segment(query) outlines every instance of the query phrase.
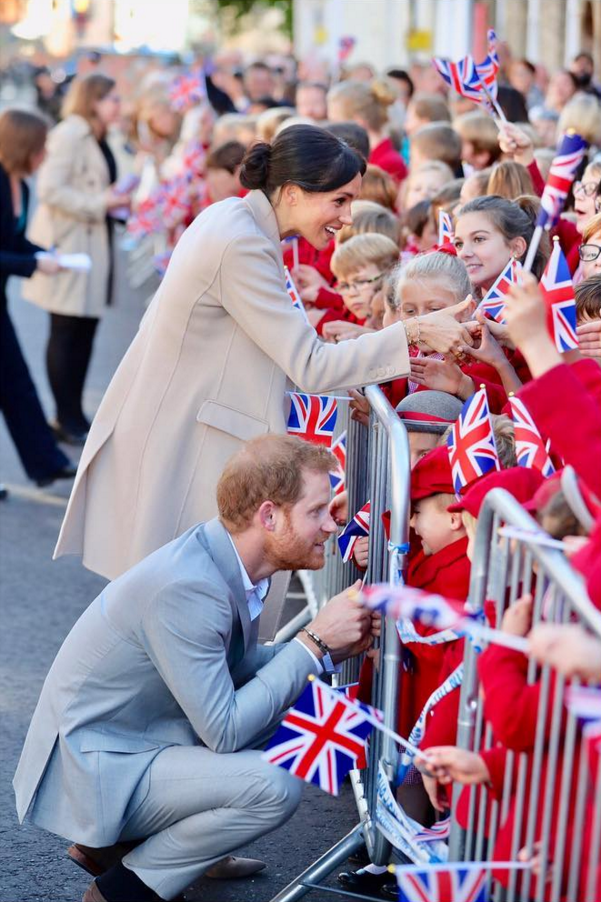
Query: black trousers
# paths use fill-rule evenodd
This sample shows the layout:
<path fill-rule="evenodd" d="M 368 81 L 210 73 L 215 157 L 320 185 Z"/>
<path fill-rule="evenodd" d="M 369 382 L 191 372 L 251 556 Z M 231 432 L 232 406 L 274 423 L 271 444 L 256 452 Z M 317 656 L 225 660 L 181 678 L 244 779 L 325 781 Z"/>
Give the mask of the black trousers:
<path fill-rule="evenodd" d="M 82 399 L 84 385 L 92 352 L 95 333 L 99 321 L 98 318 L 73 316 L 51 313 L 50 331 L 46 354 L 47 372 L 56 405 L 56 418 L 60 426 L 71 432 L 87 432 L 90 425 L 83 412 Z"/>
<path fill-rule="evenodd" d="M 19 344 L 18 338 L 4 302 L 0 302 L 0 408 L 4 415 L 6 424 L 27 475 L 33 480 L 44 479 L 68 465 L 69 460 L 58 447 L 47 423 L 33 382 Z"/>

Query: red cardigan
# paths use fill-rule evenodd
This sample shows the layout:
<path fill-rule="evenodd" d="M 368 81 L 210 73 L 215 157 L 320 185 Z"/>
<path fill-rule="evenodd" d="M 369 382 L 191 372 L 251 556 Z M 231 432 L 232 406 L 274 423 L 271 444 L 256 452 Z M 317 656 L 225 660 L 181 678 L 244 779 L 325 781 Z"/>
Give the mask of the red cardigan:
<path fill-rule="evenodd" d="M 407 167 L 402 157 L 394 147 L 391 139 L 386 138 L 370 151 L 368 158 L 368 163 L 378 166 L 382 169 L 387 172 L 399 183 L 407 176 L 408 172 Z"/>

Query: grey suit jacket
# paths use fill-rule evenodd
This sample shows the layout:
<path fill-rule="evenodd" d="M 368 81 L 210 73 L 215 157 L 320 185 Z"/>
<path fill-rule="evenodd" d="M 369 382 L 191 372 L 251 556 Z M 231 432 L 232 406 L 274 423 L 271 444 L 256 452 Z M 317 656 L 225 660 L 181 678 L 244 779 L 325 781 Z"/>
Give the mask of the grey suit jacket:
<path fill-rule="evenodd" d="M 52 665 L 32 719 L 14 781 L 19 819 L 27 815 L 40 827 L 91 846 L 106 846 L 116 841 L 130 813 L 127 806 L 140 781 L 149 782 L 149 768 L 155 756 L 168 746 L 201 744 L 220 754 L 247 748 L 278 721 L 285 709 L 298 697 L 309 674 L 317 671 L 317 665 L 299 643 L 268 647 L 257 645 L 258 619 L 251 623 L 237 558 L 225 528 L 216 519 L 196 527 L 159 549 L 105 588 L 75 624 Z"/>

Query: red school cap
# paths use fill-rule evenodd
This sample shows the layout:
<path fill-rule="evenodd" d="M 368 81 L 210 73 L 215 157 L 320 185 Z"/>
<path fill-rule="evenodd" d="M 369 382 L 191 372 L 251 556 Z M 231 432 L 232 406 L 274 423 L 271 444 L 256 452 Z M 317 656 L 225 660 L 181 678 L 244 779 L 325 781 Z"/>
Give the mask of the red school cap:
<path fill-rule="evenodd" d="M 495 471 L 479 479 L 468 488 L 461 499 L 447 508 L 451 512 L 466 511 L 477 518 L 481 507 L 489 491 L 496 488 L 503 488 L 521 503 L 524 504 L 530 500 L 544 481 L 543 477 L 539 470 L 520 467 L 514 467 L 499 471 Z"/>
<path fill-rule="evenodd" d="M 454 491 L 451 467 L 447 445 L 434 448 L 418 461 L 411 473 L 411 500 L 416 501 L 434 495 L 443 493 L 452 495 Z"/>

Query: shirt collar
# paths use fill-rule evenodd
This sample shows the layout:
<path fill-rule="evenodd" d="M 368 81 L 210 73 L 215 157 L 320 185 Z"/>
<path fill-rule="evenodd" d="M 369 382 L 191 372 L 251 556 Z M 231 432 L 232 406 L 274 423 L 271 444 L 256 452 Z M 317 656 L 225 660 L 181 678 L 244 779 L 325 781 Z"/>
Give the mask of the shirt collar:
<path fill-rule="evenodd" d="M 261 602 L 262 602 L 267 594 L 269 587 L 269 578 L 260 579 L 257 584 L 253 584 L 251 580 L 240 556 L 230 533 L 226 531 L 231 543 L 237 559 L 244 589 L 248 600 L 250 595 L 256 594 Z"/>

